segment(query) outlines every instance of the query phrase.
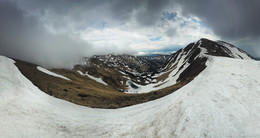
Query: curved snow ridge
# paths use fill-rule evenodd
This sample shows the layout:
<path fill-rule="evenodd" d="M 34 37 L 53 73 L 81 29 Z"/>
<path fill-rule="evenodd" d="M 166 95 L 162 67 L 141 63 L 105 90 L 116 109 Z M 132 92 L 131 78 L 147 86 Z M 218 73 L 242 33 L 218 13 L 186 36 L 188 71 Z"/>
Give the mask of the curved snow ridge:
<path fill-rule="evenodd" d="M 212 58 L 207 64 L 208 67 L 192 81 L 172 94 L 153 101 L 120 109 L 94 109 L 77 105 L 69 102 L 52 97 L 42 92 L 20 73 L 12 60 L 4 57 L 0 57 L 0 117 L 0 132 L 2 137 L 99 137 L 256 137 L 260 135 L 259 129 L 260 123 L 260 61 L 242 60 L 228 58 L 216 57 Z"/>
<path fill-rule="evenodd" d="M 37 69 L 42 72 L 44 73 L 52 76 L 61 78 L 67 80 L 72 80 L 64 76 L 57 74 L 46 69 L 42 67 L 38 66 L 37 65 Z"/>

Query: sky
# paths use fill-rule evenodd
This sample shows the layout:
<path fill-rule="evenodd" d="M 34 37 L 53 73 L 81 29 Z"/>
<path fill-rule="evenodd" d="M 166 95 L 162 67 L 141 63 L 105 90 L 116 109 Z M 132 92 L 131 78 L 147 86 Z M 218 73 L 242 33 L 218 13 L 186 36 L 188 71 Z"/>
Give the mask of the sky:
<path fill-rule="evenodd" d="M 0 0 L 0 55 L 4 55 L 10 57 L 32 62 L 47 67 L 71 67 L 76 64 L 81 62 L 82 57 L 90 56 L 98 54 L 129 54 L 140 55 L 152 53 L 167 53 L 172 52 L 184 47 L 188 44 L 196 41 L 202 38 L 207 38 L 213 40 L 223 40 L 241 48 L 253 56 L 260 57 L 260 0 L 254 0 L 247 1 L 243 0 L 144 0 L 46 0 Z"/>

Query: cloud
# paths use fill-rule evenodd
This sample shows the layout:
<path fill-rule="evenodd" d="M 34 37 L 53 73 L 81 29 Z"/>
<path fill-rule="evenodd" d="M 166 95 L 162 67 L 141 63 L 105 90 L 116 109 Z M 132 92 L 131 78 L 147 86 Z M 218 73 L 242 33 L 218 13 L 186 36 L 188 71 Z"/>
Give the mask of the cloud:
<path fill-rule="evenodd" d="M 0 28 L 4 31 L 0 32 L 1 36 L 0 48 L 1 54 L 28 61 L 49 67 L 69 67 L 79 62 L 82 57 L 87 56 L 91 56 L 95 54 L 109 54 L 111 53 L 120 54 L 124 53 L 129 54 L 135 54 L 141 51 L 158 50 L 167 48 L 180 47 L 180 45 L 185 45 L 207 35 L 211 38 L 216 38 L 213 33 L 206 29 L 201 27 L 198 23 L 194 23 L 191 18 L 183 17 L 180 12 L 170 12 L 166 11 L 169 1 L 160 2 L 156 1 L 118 1 L 114 0 L 109 2 L 97 1 L 70 1 L 66 0 L 52 1 L 22 0 L 14 1 L 1 1 L 1 19 Z M 180 24 L 185 21 L 188 24 L 184 27 L 180 28 Z M 159 36 L 162 36 L 156 41 L 150 41 Z M 165 16 L 167 20 L 162 20 Z"/>
<path fill-rule="evenodd" d="M 255 43 L 260 39 L 260 14 L 258 14 L 260 11 L 259 7 L 260 7 L 260 0 L 252 0 L 248 1 L 242 0 L 200 0 L 196 1 L 184 0 L 178 0 L 178 3 L 181 5 L 183 14 L 192 16 L 194 15 L 200 18 L 206 24 L 212 28 L 215 34 L 219 36 L 223 39 L 228 41 L 232 41 L 240 47 L 242 47 L 248 51 L 248 52 L 256 50 L 259 50 L 259 43 Z M 260 52 L 257 53 L 251 53 L 255 56 L 260 56 Z M 244 43 L 247 41 L 249 43 Z"/>
<path fill-rule="evenodd" d="M 225 40 L 241 47 L 255 56 L 260 56 L 259 49 L 260 38 L 259 17 L 258 13 L 259 2 L 254 0 L 247 2 L 240 0 L 235 1 L 231 0 L 208 1 L 204 0 L 195 1 L 179 0 L 105 0 L 79 0 L 75 1 L 67 0 L 0 0 L 0 54 L 6 55 L 50 67 L 66 67 L 71 66 L 79 62 L 82 57 L 97 54 L 108 54 L 112 53 L 119 54 L 134 54 L 165 49 L 174 49 L 186 46 L 186 45 L 203 37 L 215 40 L 220 39 Z"/>
<path fill-rule="evenodd" d="M 203 0 L 195 1 L 183 0 L 178 1 L 183 7 L 182 11 L 187 14 L 191 15 L 195 15 L 201 18 L 206 23 L 213 28 L 214 32 L 221 36 L 229 38 L 252 37 L 260 35 L 260 15 L 258 14 L 260 5 L 260 1 L 256 0 L 247 1 L 241 0 L 217 0 L 219 1 L 211 0 Z"/>
<path fill-rule="evenodd" d="M 135 23 L 129 23 L 118 27 L 98 29 L 88 29 L 82 33 L 81 37 L 97 47 L 103 47 L 112 45 L 123 48 L 129 51 L 129 48 L 138 52 L 151 51 L 165 49 L 171 48 L 169 49 L 179 48 L 185 46 L 191 42 L 196 41 L 201 38 L 204 37 L 215 40 L 219 38 L 213 34 L 214 33 L 206 28 L 201 26 L 200 23 L 193 21 L 193 18 L 187 18 L 178 13 L 176 16 L 176 21 L 169 20 L 161 22 L 156 25 L 152 27 L 135 27 Z M 183 22 L 187 22 L 185 26 L 181 27 L 180 26 Z M 173 32 L 174 34 L 169 36 L 169 33 Z M 118 52 L 115 49 L 114 52 Z"/>
<path fill-rule="evenodd" d="M 161 17 L 161 14 L 166 10 L 170 2 L 172 1 L 168 0 L 141 0 L 109 0 L 105 1 L 101 0 L 79 0 L 75 1 L 67 0 L 59 0 L 55 1 L 51 0 L 47 0 L 43 1 L 39 0 L 11 0 L 16 2 L 18 6 L 25 10 L 30 14 L 40 18 L 42 22 L 52 27 L 59 28 L 57 23 L 61 23 L 68 28 L 73 29 L 77 28 L 81 25 L 81 29 L 89 26 L 94 27 L 98 27 L 98 23 L 105 22 L 109 23 L 111 25 L 116 25 L 127 22 L 131 20 L 135 20 L 138 24 L 138 25 L 145 26 L 155 25 Z"/>
<path fill-rule="evenodd" d="M 0 20 L 1 18 L 0 27 L 0 54 L 19 59 L 31 62 L 47 67 L 67 67 L 65 68 L 72 67 L 76 64 L 81 62 L 82 57 L 91 56 L 95 54 L 120 53 L 130 53 L 132 49 L 128 48 L 123 48 L 112 45 L 107 45 L 103 47 L 96 47 L 92 45 L 88 42 L 80 38 L 78 33 L 70 29 L 66 26 L 62 26 L 62 22 L 52 22 L 49 20 L 47 21 L 56 25 L 52 26 L 48 26 L 48 23 L 44 24 L 41 17 L 37 18 L 27 11 L 22 8 L 17 7 L 18 4 L 14 2 L 0 1 Z M 60 23 L 60 29 L 52 29 L 59 25 Z"/>
<path fill-rule="evenodd" d="M 0 20 L 1 18 L 0 27 L 0 54 L 24 60 L 43 65 L 49 67 L 71 67 L 71 65 L 80 61 L 80 57 L 88 54 L 87 46 L 89 49 L 91 46 L 85 42 L 81 41 L 77 38 L 73 38 L 67 34 L 53 34 L 45 30 L 44 28 L 37 20 L 30 16 L 25 15 L 23 11 L 17 8 L 14 3 L 0 1 Z"/>
<path fill-rule="evenodd" d="M 150 38 L 150 41 L 158 41 L 162 38 L 160 36 L 155 38 Z"/>

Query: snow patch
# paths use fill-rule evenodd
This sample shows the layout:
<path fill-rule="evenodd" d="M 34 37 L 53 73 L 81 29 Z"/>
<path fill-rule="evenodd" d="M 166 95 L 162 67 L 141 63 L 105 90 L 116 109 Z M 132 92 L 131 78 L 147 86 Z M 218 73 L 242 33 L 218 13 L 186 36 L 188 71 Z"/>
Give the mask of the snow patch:
<path fill-rule="evenodd" d="M 64 76 L 57 74 L 46 69 L 42 67 L 38 66 L 37 65 L 37 69 L 40 71 L 44 73 L 52 76 L 61 78 L 66 80 L 70 80 L 70 79 Z"/>
<path fill-rule="evenodd" d="M 91 79 L 96 81 L 97 82 L 101 83 L 105 85 L 109 85 L 108 84 L 104 82 L 101 78 L 97 78 L 88 74 L 87 75 L 87 71 L 85 74 L 80 71 L 76 71 L 80 74 L 88 77 Z"/>

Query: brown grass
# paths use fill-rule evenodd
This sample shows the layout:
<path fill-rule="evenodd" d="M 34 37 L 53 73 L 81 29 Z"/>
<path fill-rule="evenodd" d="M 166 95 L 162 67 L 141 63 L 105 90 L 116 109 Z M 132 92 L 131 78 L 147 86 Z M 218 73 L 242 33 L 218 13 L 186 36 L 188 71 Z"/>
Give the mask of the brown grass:
<path fill-rule="evenodd" d="M 189 78 L 174 85 L 160 90 L 154 91 L 148 93 L 138 94 L 128 94 L 117 91 L 113 85 L 116 85 L 118 82 L 117 79 L 127 80 L 122 76 L 118 75 L 117 71 L 100 69 L 92 69 L 92 73 L 97 77 L 100 77 L 109 84 L 114 84 L 112 85 L 104 85 L 95 81 L 91 79 L 86 76 L 83 76 L 76 72 L 76 70 L 70 70 L 60 69 L 50 70 L 67 77 L 71 79 L 71 81 L 66 80 L 49 75 L 37 70 L 36 65 L 18 60 L 16 60 L 16 65 L 25 77 L 26 77 L 35 85 L 44 92 L 57 98 L 63 99 L 80 105 L 87 106 L 95 108 L 119 108 L 128 106 L 142 103 L 157 99 L 164 96 L 169 94 L 180 88 L 192 80 L 194 78 Z M 120 84 L 123 89 L 126 86 L 119 83 L 119 87 Z M 167 76 L 167 73 L 164 75 Z"/>

